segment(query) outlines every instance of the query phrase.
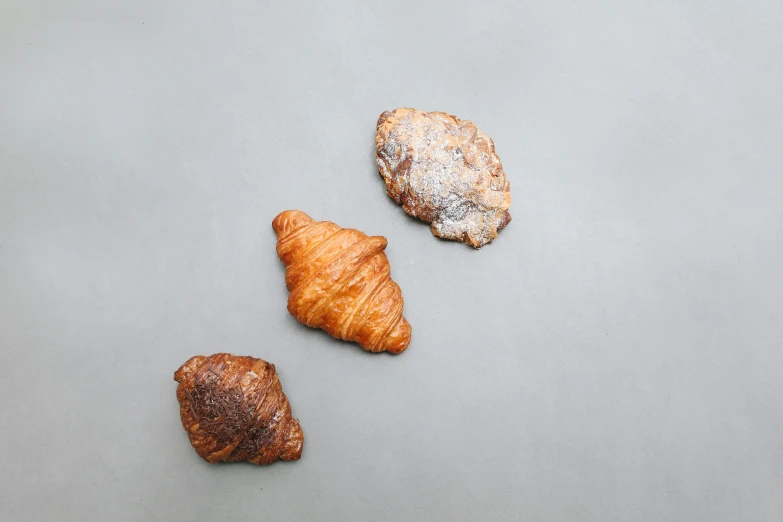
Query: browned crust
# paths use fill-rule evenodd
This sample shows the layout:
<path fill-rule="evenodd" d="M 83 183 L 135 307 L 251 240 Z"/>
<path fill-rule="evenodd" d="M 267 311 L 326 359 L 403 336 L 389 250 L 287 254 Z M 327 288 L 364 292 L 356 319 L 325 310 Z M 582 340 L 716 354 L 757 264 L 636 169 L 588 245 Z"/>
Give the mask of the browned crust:
<path fill-rule="evenodd" d="M 195 356 L 182 365 L 173 376 L 178 383 L 177 392 L 182 424 L 196 452 L 209 463 L 243 461 L 259 464 L 268 464 L 279 459 L 296 460 L 301 457 L 304 436 L 299 423 L 292 415 L 290 405 L 283 391 L 274 365 L 257 358 L 220 353 L 209 356 Z"/>
<path fill-rule="evenodd" d="M 286 269 L 286 285 L 290 292 L 288 310 L 299 321 L 311 327 L 321 328 L 334 337 L 356 342 L 368 351 L 400 353 L 409 346 L 412 328 L 403 316 L 403 300 L 400 288 L 391 278 L 389 263 L 384 251 L 387 245 L 386 238 L 379 236 L 370 237 L 358 230 L 342 228 L 331 222 L 313 220 L 301 211 L 291 210 L 280 213 L 273 221 L 273 228 L 278 235 L 277 252 Z"/>

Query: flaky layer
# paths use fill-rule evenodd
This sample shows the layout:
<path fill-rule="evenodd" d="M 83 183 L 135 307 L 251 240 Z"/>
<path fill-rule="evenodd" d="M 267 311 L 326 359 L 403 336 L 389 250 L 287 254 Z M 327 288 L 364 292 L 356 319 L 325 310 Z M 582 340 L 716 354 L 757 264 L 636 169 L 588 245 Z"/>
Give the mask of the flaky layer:
<path fill-rule="evenodd" d="M 408 107 L 382 113 L 378 121 L 376 137 L 376 159 L 380 174 L 384 179 L 388 195 L 409 214 L 431 224 L 432 233 L 439 237 L 461 241 L 478 248 L 498 237 L 498 231 L 510 223 L 510 186 L 494 148 L 494 142 L 473 123 L 442 112 L 422 112 Z"/>
<path fill-rule="evenodd" d="M 273 228 L 278 235 L 277 252 L 286 269 L 286 285 L 290 292 L 287 310 L 299 321 L 311 327 L 320 328 L 337 338 L 356 342 L 369 351 L 399 353 L 410 345 L 411 327 L 402 315 L 403 301 L 400 288 L 391 278 L 388 260 L 384 252 L 387 242 L 385 238 L 378 236 L 369 237 L 356 229 L 344 229 L 333 223 L 323 221 L 315 222 L 302 211 L 284 211 L 273 220 Z"/>
<path fill-rule="evenodd" d="M 282 389 L 274 365 L 257 358 L 218 353 L 210 356 L 195 356 L 182 365 L 173 376 L 178 383 L 177 396 L 181 409 L 181 421 L 194 448 L 201 457 L 212 463 L 223 461 L 247 461 L 257 464 L 266 464 L 279 460 L 298 460 L 302 455 L 303 433 L 298 422 L 292 415 L 290 405 Z"/>

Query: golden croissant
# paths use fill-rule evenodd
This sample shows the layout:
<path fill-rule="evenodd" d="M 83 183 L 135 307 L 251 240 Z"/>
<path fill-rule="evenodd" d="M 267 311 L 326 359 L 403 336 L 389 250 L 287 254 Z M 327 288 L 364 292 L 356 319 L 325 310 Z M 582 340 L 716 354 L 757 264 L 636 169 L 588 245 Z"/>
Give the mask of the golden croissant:
<path fill-rule="evenodd" d="M 178 383 L 176 396 L 180 404 L 181 421 L 196 452 L 209 463 L 244 461 L 260 464 L 269 464 L 279 459 L 297 460 L 302 456 L 303 432 L 298 422 L 292 415 L 290 405 L 283 391 L 274 365 L 257 358 L 219 353 L 207 357 L 201 356 L 192 357 L 175 372 L 174 378 Z"/>
<path fill-rule="evenodd" d="M 356 342 L 366 350 L 374 352 L 386 351 L 397 354 L 406 349 L 410 342 L 411 326 L 403 316 L 403 300 L 399 286 L 391 279 L 389 262 L 384 252 L 388 241 L 382 236 L 369 236 L 356 229 L 346 229 L 327 221 L 315 221 L 302 211 L 290 210 L 281 213 L 273 220 L 273 228 L 278 235 L 277 252 L 286 269 L 286 284 L 289 291 L 288 310 L 299 321 L 308 326 L 322 329 L 334 337 Z"/>

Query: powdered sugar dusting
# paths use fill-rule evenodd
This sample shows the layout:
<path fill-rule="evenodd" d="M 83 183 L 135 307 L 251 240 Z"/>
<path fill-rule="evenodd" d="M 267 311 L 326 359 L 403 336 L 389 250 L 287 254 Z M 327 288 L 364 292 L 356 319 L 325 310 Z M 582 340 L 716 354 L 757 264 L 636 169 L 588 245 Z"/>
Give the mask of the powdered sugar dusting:
<path fill-rule="evenodd" d="M 510 203 L 509 185 L 491 139 L 483 134 L 473 122 L 438 112 L 425 113 L 414 109 L 403 108 L 383 113 L 378 122 L 376 141 L 377 162 L 380 174 L 385 180 L 388 194 L 411 215 L 431 223 L 433 234 L 440 237 L 462 241 L 479 248 L 497 238 L 497 232 L 511 222 L 508 210 Z"/>

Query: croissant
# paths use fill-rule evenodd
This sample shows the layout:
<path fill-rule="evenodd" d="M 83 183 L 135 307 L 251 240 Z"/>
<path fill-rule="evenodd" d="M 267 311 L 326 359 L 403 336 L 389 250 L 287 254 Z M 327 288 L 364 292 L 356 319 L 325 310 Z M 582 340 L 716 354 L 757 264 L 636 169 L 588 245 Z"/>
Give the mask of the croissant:
<path fill-rule="evenodd" d="M 288 310 L 299 321 L 308 326 L 322 329 L 334 337 L 356 342 L 366 350 L 374 352 L 386 351 L 396 354 L 406 349 L 410 342 L 411 326 L 403 316 L 403 300 L 399 286 L 391 279 L 389 262 L 384 252 L 388 241 L 382 236 L 370 237 L 358 230 L 342 228 L 331 222 L 314 220 L 301 211 L 289 210 L 279 214 L 273 221 L 273 228 L 278 235 L 277 252 L 286 269 L 286 284 L 289 291 Z"/>
<path fill-rule="evenodd" d="M 178 384 L 176 395 L 180 405 L 180 417 L 191 443 L 198 455 L 210 463 L 244 461 L 260 464 L 269 464 L 279 459 L 298 460 L 301 456 L 303 444 L 303 432 L 298 422 L 292 415 L 290 405 L 283 391 L 274 365 L 257 358 L 220 353 L 206 357 L 198 355 L 188 360 L 173 375 Z"/>
<path fill-rule="evenodd" d="M 410 108 L 402 108 L 382 113 L 377 123 L 376 142 L 376 162 L 387 187 L 387 194 L 409 214 L 430 223 L 432 234 L 441 238 L 461 241 L 477 249 L 498 238 L 498 232 L 510 223 L 510 186 L 491 138 L 486 135 L 470 120 L 463 120 L 442 112 L 425 112 Z"/>

